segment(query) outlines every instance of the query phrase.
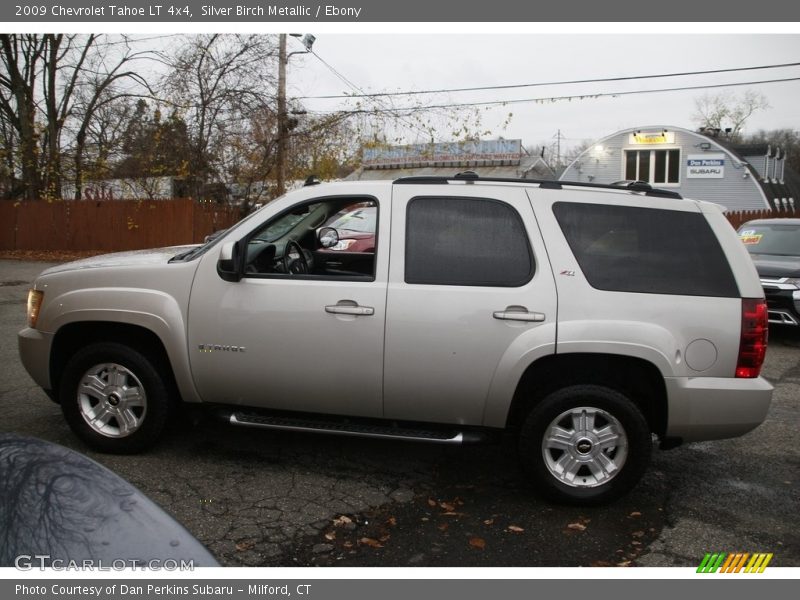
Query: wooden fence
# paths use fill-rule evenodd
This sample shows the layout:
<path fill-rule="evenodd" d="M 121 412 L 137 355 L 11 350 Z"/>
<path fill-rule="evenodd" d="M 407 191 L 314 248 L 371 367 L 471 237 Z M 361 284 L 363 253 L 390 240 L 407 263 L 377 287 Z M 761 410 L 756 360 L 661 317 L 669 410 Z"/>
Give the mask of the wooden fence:
<path fill-rule="evenodd" d="M 88 201 L 20 202 L 0 199 L 0 250 L 77 251 L 97 251 L 102 252 L 130 250 L 201 242 L 206 235 L 220 229 L 228 228 L 239 220 L 239 209 L 216 204 L 198 203 L 190 198 L 153 201 Z M 729 212 L 725 214 L 735 229 L 748 220 L 760 218 L 785 218 L 798 216 L 792 208 L 785 210 L 764 210 Z"/>
<path fill-rule="evenodd" d="M 201 242 L 205 236 L 214 231 L 229 227 L 239 220 L 239 209 L 214 204 L 199 203 L 189 198 L 152 201 L 88 201 L 18 202 L 0 199 L 0 250 L 79 251 L 117 251 L 196 243 Z"/>

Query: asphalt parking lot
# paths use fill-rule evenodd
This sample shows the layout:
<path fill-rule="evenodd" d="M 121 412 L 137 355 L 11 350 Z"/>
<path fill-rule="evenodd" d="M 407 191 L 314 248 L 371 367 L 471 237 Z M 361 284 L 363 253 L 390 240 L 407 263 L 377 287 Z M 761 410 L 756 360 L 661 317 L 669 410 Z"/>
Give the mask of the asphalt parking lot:
<path fill-rule="evenodd" d="M 25 297 L 30 281 L 48 264 L 0 259 L 0 430 L 32 435 L 84 452 L 130 481 L 184 524 L 224 565 L 233 566 L 655 566 L 697 566 L 706 551 L 773 552 L 772 566 L 800 567 L 800 332 L 774 329 L 763 374 L 777 387 L 768 419 L 761 427 L 739 439 L 687 445 L 667 452 L 655 451 L 650 471 L 632 494 L 609 506 L 584 510 L 543 503 L 521 477 L 511 444 L 459 448 L 237 429 L 195 414 L 184 414 L 154 451 L 138 456 L 108 456 L 90 452 L 69 432 L 59 409 L 31 380 L 18 360 L 16 334 L 23 326 Z"/>

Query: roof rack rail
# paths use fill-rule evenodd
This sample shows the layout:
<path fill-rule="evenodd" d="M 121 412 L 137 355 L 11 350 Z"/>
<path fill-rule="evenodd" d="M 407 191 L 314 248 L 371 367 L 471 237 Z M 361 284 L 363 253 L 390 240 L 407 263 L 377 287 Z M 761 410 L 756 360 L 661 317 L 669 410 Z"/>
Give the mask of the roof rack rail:
<path fill-rule="evenodd" d="M 537 184 L 544 189 L 561 189 L 565 186 L 604 189 L 626 190 L 643 194 L 647 196 L 682 199 L 683 197 L 677 192 L 652 187 L 649 183 L 641 181 L 626 181 L 609 184 L 584 182 L 538 179 L 487 177 L 481 177 L 473 171 L 464 171 L 451 176 L 412 176 L 402 177 L 394 180 L 393 184 L 403 185 L 410 184 L 448 184 L 452 182 L 464 182 L 471 185 L 477 181 L 495 183 L 516 183 Z"/>

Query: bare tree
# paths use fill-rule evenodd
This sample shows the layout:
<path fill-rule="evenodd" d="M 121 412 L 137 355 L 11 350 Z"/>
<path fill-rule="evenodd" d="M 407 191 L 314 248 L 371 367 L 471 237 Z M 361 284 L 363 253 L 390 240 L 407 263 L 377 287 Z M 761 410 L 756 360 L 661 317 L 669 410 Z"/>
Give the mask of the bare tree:
<path fill-rule="evenodd" d="M 698 126 L 721 130 L 730 129 L 729 136 L 732 140 L 738 139 L 747 121 L 755 112 L 770 108 L 767 98 L 762 94 L 753 90 L 747 90 L 739 96 L 728 93 L 721 93 L 713 95 L 705 94 L 695 100 L 695 112 L 692 118 Z"/>
<path fill-rule="evenodd" d="M 221 161 L 231 138 L 224 133 L 229 129 L 236 129 L 241 122 L 274 102 L 277 48 L 275 36 L 249 35 L 204 34 L 185 37 L 184 43 L 174 55 L 165 57 L 171 69 L 164 82 L 166 100 L 183 112 L 191 136 L 193 157 L 190 165 L 191 175 L 205 182 L 221 176 Z"/>
<path fill-rule="evenodd" d="M 101 42 L 102 36 L 93 35 L 37 34 L 0 34 L 0 107 L 7 125 L 13 128 L 18 143 L 16 164 L 21 172 L 24 198 L 31 199 L 60 197 L 63 177 L 63 149 L 70 145 L 64 138 L 65 133 L 75 131 L 74 162 L 76 169 L 76 188 L 79 197 L 81 164 L 86 132 L 100 106 L 123 93 L 113 90 L 115 84 L 124 81 L 134 82 L 148 88 L 145 80 L 136 72 L 128 68 L 131 62 L 145 56 L 147 52 L 133 52 L 123 36 L 121 53 L 117 42 Z"/>

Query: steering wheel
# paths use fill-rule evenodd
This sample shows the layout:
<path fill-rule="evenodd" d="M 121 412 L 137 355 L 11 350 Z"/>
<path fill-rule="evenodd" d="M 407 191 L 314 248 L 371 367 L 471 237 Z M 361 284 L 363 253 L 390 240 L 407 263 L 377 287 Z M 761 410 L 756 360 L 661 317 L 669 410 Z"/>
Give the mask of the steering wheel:
<path fill-rule="evenodd" d="M 274 244 L 269 244 L 260 249 L 246 267 L 245 270 L 246 273 L 269 273 L 273 271 L 273 265 L 276 252 L 276 248 Z"/>
<path fill-rule="evenodd" d="M 305 254 L 300 244 L 293 240 L 287 242 L 283 257 L 283 262 L 284 270 L 287 274 L 296 275 L 301 275 L 308 274 L 310 270 Z"/>

